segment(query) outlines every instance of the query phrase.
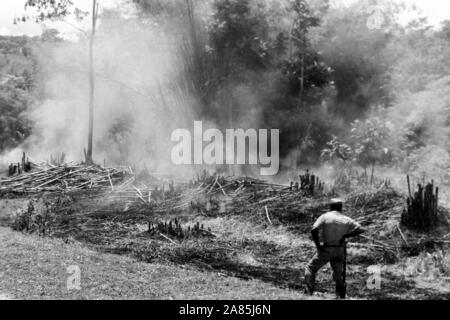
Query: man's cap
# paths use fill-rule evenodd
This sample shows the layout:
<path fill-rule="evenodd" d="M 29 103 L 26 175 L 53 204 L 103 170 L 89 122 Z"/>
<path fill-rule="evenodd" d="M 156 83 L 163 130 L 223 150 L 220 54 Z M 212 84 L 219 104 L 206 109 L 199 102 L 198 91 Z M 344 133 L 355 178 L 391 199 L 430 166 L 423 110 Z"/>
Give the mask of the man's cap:
<path fill-rule="evenodd" d="M 330 204 L 343 204 L 343 200 L 338 198 L 333 198 L 335 199 L 331 199 Z"/>

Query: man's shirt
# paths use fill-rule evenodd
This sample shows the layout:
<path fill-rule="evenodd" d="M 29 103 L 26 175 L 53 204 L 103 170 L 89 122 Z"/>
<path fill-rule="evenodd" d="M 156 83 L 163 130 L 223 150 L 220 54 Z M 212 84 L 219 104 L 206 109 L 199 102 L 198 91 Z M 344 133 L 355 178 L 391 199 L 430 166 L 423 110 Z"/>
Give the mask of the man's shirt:
<path fill-rule="evenodd" d="M 313 229 L 318 229 L 320 232 L 321 230 L 323 242 L 325 246 L 337 246 L 341 245 L 340 240 L 346 235 L 359 229 L 361 229 L 361 225 L 352 219 L 336 211 L 331 211 L 319 217 L 313 226 Z"/>

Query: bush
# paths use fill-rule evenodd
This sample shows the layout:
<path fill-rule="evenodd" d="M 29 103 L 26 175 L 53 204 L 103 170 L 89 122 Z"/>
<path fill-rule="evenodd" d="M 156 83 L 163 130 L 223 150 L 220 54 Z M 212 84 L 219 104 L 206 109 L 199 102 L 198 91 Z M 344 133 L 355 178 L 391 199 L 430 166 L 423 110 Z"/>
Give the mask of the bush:
<path fill-rule="evenodd" d="M 14 231 L 23 231 L 28 232 L 31 228 L 32 222 L 32 218 L 35 213 L 34 201 L 30 201 L 28 204 L 27 210 L 22 210 L 17 213 L 13 220 L 11 227 Z"/>
<path fill-rule="evenodd" d="M 44 236 L 51 234 L 51 226 L 55 216 L 55 204 L 49 201 L 45 201 L 41 204 L 37 203 L 32 199 L 28 204 L 27 210 L 22 210 L 17 213 L 12 222 L 11 228 L 15 231 L 26 232 L 26 233 L 35 234 L 35 233 Z"/>

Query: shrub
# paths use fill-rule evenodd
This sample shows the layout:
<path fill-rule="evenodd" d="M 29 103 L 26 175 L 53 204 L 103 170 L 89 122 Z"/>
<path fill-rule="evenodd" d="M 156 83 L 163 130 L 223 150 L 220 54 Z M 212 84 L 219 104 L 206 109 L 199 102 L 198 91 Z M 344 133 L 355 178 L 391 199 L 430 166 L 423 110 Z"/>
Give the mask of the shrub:
<path fill-rule="evenodd" d="M 49 235 L 51 232 L 51 226 L 55 216 L 55 210 L 56 204 L 49 201 L 44 201 L 40 204 L 33 200 L 29 201 L 27 209 L 19 211 L 13 219 L 11 227 L 15 231 L 25 232 L 27 233 L 34 234 L 36 233 L 43 236 Z"/>

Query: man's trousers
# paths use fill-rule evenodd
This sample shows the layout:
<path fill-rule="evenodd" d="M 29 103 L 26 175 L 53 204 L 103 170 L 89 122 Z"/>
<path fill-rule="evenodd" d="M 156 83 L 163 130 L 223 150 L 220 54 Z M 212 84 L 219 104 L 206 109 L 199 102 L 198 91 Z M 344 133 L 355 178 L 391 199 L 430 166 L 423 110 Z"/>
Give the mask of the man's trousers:
<path fill-rule="evenodd" d="M 333 278 L 336 284 L 336 292 L 341 298 L 345 298 L 345 286 L 343 273 L 344 269 L 345 258 L 345 250 L 343 246 L 337 247 L 329 247 L 325 246 L 320 252 L 318 252 L 308 264 L 305 271 L 305 281 L 310 294 L 314 293 L 316 276 L 318 272 L 323 266 L 329 262 L 333 271 Z"/>

